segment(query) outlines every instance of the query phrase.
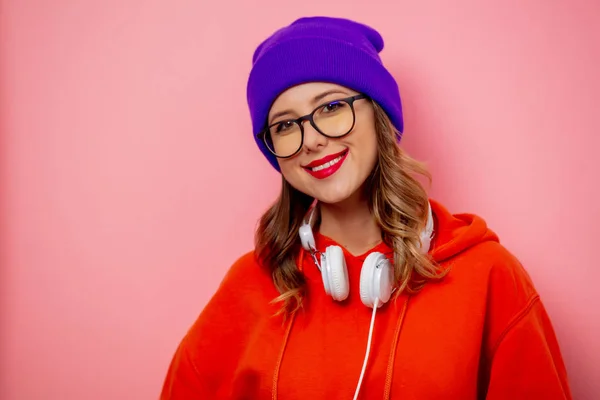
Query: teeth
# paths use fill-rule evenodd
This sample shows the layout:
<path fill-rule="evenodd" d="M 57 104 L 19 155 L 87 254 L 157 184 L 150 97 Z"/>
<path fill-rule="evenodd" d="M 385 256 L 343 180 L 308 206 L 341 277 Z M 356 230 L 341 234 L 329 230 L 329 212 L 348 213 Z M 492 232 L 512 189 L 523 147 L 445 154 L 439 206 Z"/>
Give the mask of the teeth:
<path fill-rule="evenodd" d="M 342 155 L 339 156 L 331 161 L 313 168 L 310 169 L 313 171 L 318 171 L 329 167 L 336 164 L 337 163 L 342 159 Z"/>

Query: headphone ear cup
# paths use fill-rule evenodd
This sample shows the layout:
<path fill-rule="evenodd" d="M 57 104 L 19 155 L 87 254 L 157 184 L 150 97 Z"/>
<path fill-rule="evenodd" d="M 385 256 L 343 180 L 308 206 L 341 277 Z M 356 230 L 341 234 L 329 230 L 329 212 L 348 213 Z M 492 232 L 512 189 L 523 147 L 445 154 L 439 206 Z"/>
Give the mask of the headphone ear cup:
<path fill-rule="evenodd" d="M 369 308 L 373 308 L 377 298 L 378 300 L 378 308 L 389 301 L 392 292 L 393 272 L 392 265 L 383 253 L 375 252 L 370 254 L 365 260 L 361 269 L 360 284 L 360 295 L 362 303 Z"/>
<path fill-rule="evenodd" d="M 349 279 L 343 251 L 340 246 L 328 246 L 325 252 L 321 257 L 321 271 L 325 292 L 331 296 L 335 301 L 343 301 L 349 296 Z"/>
<path fill-rule="evenodd" d="M 314 236 L 312 230 L 311 224 L 304 223 L 299 230 L 299 234 L 303 248 L 308 251 L 312 249 L 316 248 Z"/>

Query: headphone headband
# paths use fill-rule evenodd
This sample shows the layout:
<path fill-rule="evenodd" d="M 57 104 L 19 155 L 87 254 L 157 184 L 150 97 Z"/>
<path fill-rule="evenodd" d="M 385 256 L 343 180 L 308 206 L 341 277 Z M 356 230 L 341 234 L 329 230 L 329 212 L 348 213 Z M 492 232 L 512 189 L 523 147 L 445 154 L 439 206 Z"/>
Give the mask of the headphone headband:
<path fill-rule="evenodd" d="M 316 252 L 316 245 L 312 228 L 312 219 L 314 215 L 317 203 L 316 199 L 309 208 L 308 215 L 308 221 L 306 221 L 306 216 L 299 230 L 299 233 L 302 245 L 305 250 L 312 252 Z M 434 230 L 434 224 L 433 215 L 430 203 L 428 201 L 427 206 L 428 208 L 426 225 L 424 229 L 420 234 L 420 240 L 419 247 L 422 253 L 425 254 L 430 250 L 431 242 Z"/>

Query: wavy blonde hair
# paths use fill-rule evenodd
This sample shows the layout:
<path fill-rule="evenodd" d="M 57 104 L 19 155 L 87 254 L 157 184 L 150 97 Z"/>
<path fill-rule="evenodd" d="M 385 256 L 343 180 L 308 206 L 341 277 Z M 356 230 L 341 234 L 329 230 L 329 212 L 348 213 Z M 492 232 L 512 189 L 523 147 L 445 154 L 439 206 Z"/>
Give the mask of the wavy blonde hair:
<path fill-rule="evenodd" d="M 428 211 L 428 197 L 425 189 L 417 179 L 419 175 L 431 182 L 431 177 L 424 165 L 408 156 L 398 145 L 396 139 L 397 131 L 382 108 L 373 101 L 375 115 L 375 127 L 378 143 L 378 160 L 364 187 L 370 210 L 382 232 L 383 240 L 394 251 L 394 274 L 396 290 L 396 296 L 404 292 L 411 294 L 418 292 L 428 281 L 439 280 L 445 275 L 429 257 L 419 252 L 419 235 L 426 222 Z M 295 189 L 282 177 L 281 193 L 275 202 L 261 217 L 255 235 L 255 254 L 260 264 L 269 269 L 274 283 L 280 294 L 274 301 L 283 303 L 280 312 L 293 313 L 301 307 L 306 283 L 303 275 L 296 265 L 297 258 L 301 249 L 298 231 L 309 208 L 313 202 L 313 198 Z"/>

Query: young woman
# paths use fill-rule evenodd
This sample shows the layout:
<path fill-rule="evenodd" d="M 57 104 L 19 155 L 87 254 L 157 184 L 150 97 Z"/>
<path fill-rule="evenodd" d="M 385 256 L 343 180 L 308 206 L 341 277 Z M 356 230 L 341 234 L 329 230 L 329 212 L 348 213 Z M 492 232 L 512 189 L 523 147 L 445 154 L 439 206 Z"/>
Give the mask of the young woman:
<path fill-rule="evenodd" d="M 317 17 L 303 18 L 277 31 L 256 49 L 246 92 L 258 148 L 282 175 L 281 195 L 260 219 L 254 251 L 242 256 L 230 269 L 222 283 L 178 347 L 164 383 L 161 399 L 463 399 L 571 399 L 565 368 L 551 322 L 526 271 L 479 216 L 468 214 L 454 215 L 428 196 L 417 178 L 428 173 L 397 146 L 404 128 L 398 86 L 379 58 L 384 39 L 373 28 L 345 19 Z"/>

